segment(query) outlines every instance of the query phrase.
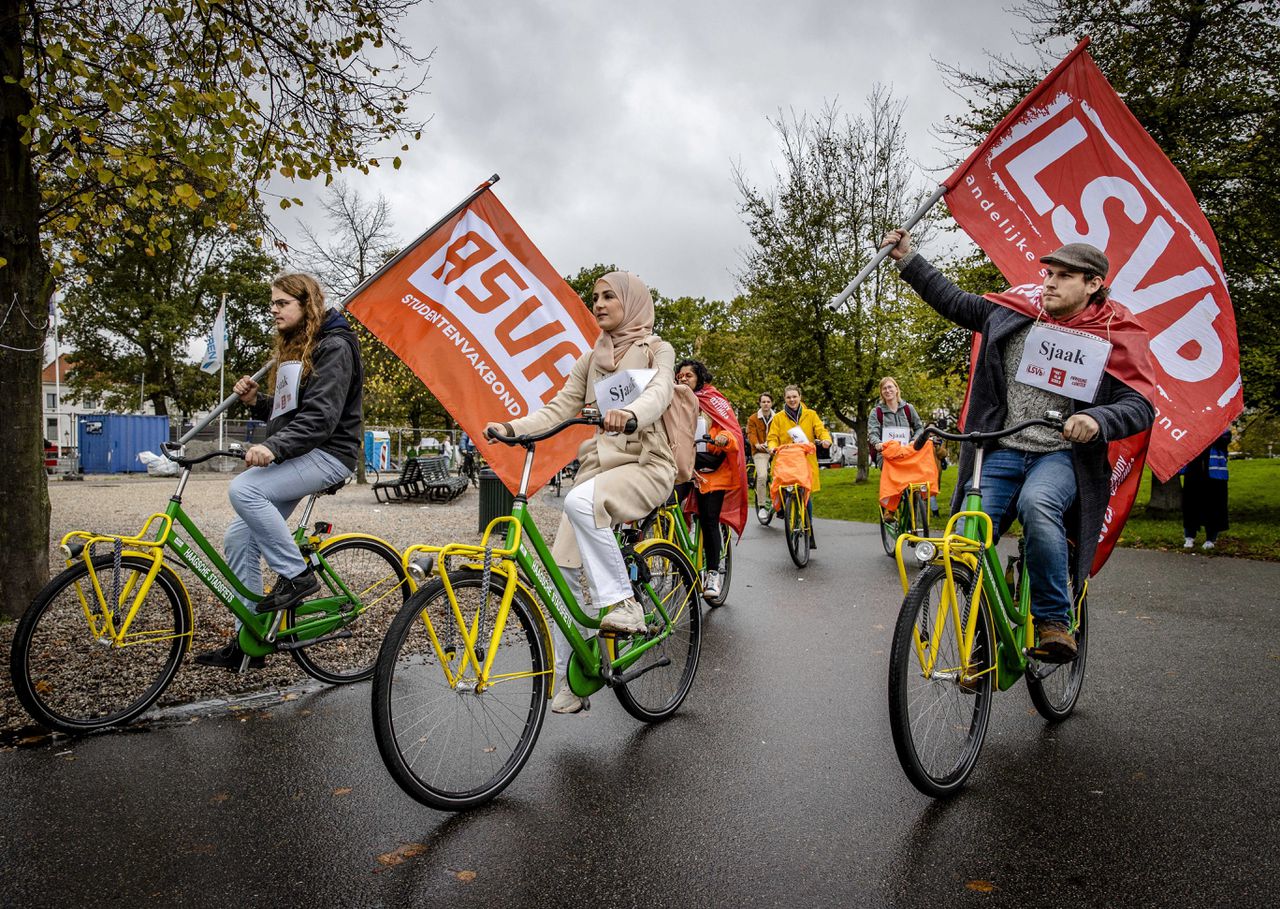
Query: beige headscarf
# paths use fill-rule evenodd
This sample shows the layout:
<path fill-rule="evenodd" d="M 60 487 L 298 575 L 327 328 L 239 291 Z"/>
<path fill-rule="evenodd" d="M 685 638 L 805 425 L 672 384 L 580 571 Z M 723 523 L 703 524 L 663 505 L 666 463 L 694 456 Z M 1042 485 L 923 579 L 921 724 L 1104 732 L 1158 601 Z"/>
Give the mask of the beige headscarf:
<path fill-rule="evenodd" d="M 603 276 L 597 280 L 606 283 L 623 302 L 622 322 L 614 331 L 601 333 L 595 342 L 593 356 L 600 369 L 613 370 L 633 343 L 642 340 L 652 334 L 655 315 L 653 298 L 648 288 L 640 278 L 627 272 L 615 271 Z"/>

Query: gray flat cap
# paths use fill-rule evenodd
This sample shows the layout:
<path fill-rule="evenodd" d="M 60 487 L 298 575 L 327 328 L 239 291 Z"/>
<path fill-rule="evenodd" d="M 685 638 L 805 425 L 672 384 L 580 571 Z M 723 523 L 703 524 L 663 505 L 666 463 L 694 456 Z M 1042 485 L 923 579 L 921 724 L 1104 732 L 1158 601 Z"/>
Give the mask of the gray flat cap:
<path fill-rule="evenodd" d="M 1082 243 L 1069 243 L 1051 254 L 1041 257 L 1039 261 L 1046 264 L 1057 264 L 1073 270 L 1099 276 L 1105 280 L 1109 270 L 1109 261 L 1103 252 L 1090 244 Z"/>

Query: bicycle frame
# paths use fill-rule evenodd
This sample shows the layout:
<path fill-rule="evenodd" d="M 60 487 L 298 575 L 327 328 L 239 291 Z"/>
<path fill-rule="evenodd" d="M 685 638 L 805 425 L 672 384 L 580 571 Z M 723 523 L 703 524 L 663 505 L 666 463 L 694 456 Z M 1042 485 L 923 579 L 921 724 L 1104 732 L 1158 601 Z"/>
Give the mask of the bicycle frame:
<path fill-rule="evenodd" d="M 994 530 L 991 518 L 983 511 L 980 485 L 976 480 L 966 495 L 963 509 L 950 517 L 941 537 L 926 538 L 910 533 L 900 535 L 896 543 L 895 556 L 904 593 L 910 588 L 902 548 L 910 544 L 929 543 L 937 549 L 930 562 L 942 564 L 946 575 L 939 612 L 935 619 L 927 654 L 920 642 L 916 642 L 916 651 L 926 678 L 931 677 L 945 621 L 953 621 L 956 630 L 962 664 L 968 665 L 978 621 L 983 610 L 990 616 L 995 635 L 996 659 L 992 662 L 998 690 L 1007 690 L 1022 677 L 1030 662 L 1025 653 L 1034 645 L 1034 623 L 1030 609 L 1031 592 L 1029 580 L 1023 573 L 1014 594 L 1006 580 L 994 542 Z M 958 562 L 975 572 L 974 606 L 966 617 L 961 617 L 953 566 Z M 976 453 L 973 477 L 981 477 L 982 453 L 980 447 Z M 1087 595 L 1087 580 L 1077 600 Z M 958 671 L 963 667 L 948 667 L 947 671 Z M 1073 609 L 1072 632 L 1077 620 Z"/>
<path fill-rule="evenodd" d="M 677 502 L 660 507 L 654 520 L 658 527 L 654 538 L 668 542 L 676 546 L 688 557 L 698 577 L 699 590 L 703 589 L 701 574 L 705 567 L 705 552 L 703 544 L 700 524 L 696 519 L 691 528 L 686 522 L 683 511 Z"/>
<path fill-rule="evenodd" d="M 294 613 L 321 613 L 282 630 L 283 612 L 260 614 L 249 607 L 263 598 L 247 589 L 182 508 L 181 498 L 191 470 L 185 469 L 164 513 L 153 513 L 136 535 L 128 536 L 71 531 L 60 540 L 69 567 L 83 557 L 101 616 L 96 615 L 84 590 L 76 589 L 93 638 L 120 647 L 166 639 L 175 635 L 162 631 L 143 635 L 137 640 L 128 640 L 129 627 L 163 565 L 166 550 L 172 551 L 241 623 L 240 648 L 251 657 L 273 654 L 278 636 L 307 640 L 329 633 L 350 620 L 353 610 L 339 611 L 345 604 L 356 603 L 355 616 L 366 608 L 360 599 L 330 567 L 318 549 L 320 535 L 308 535 L 306 529 L 316 497 L 310 497 L 293 538 L 335 595 L 308 600 L 298 606 Z M 120 554 L 152 559 L 152 564 L 140 582 L 135 571 L 121 590 L 112 592 L 116 602 L 110 604 L 92 557 L 93 546 L 104 543 L 120 547 Z M 131 595 L 132 600 L 116 627 L 120 608 Z M 189 594 L 182 584 L 189 616 L 193 620 Z M 192 631 L 185 633 L 189 650 Z M 73 540 L 80 550 L 74 556 Z"/>
<path fill-rule="evenodd" d="M 633 644 L 615 656 L 602 655 L 599 636 L 584 638 L 577 625 L 598 629 L 601 620 L 588 616 L 573 596 L 538 529 L 527 506 L 527 489 L 533 458 L 533 446 L 528 446 L 521 483 L 510 515 L 497 517 L 488 525 L 479 545 L 452 543 L 442 546 L 414 545 L 405 550 L 401 559 L 407 571 L 416 552 L 434 555 L 434 570 L 443 584 L 455 623 L 463 639 L 463 655 L 456 668 L 450 668 L 453 660 L 425 609 L 420 615 L 451 688 L 457 686 L 470 666 L 476 669 L 476 691 L 482 691 L 503 681 L 553 673 L 554 644 L 546 622 L 548 616 L 561 629 L 575 657 L 568 660 L 568 680 L 573 692 L 584 698 L 606 685 L 605 675 L 626 670 L 650 649 L 667 639 L 678 613 L 672 617 L 647 578 L 633 576 L 655 608 L 663 630 L 650 639 Z M 521 673 L 492 676 L 492 667 L 518 586 L 537 604 L 548 667 L 541 673 Z M 463 559 L 467 570 L 484 570 L 505 580 L 492 630 L 485 641 L 483 661 L 476 648 L 481 644 L 483 607 L 471 619 L 463 615 L 450 574 L 449 559 Z M 496 549 L 489 541 L 500 529 L 505 535 L 504 546 Z M 688 601 L 678 608 L 689 608 Z"/>

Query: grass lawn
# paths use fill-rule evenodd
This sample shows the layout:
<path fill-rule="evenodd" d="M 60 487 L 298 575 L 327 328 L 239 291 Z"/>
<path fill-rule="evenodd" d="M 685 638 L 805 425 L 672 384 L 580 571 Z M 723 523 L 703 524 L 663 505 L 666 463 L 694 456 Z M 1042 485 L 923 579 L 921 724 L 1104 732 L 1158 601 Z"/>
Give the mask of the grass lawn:
<path fill-rule="evenodd" d="M 1229 504 L 1230 528 L 1221 534 L 1214 554 L 1280 561 L 1280 458 L 1230 461 Z M 872 468 L 868 482 L 855 484 L 856 468 L 822 470 L 822 488 L 814 497 L 815 513 L 819 517 L 874 523 L 878 521 L 878 494 L 879 471 Z M 1119 545 L 1140 548 L 1181 550 L 1183 537 L 1180 515 L 1165 517 L 1147 516 L 1146 505 L 1150 496 L 1150 471 L 1144 477 L 1137 502 L 1121 535 Z M 957 480 L 957 468 L 953 464 L 941 477 L 940 508 L 945 516 L 949 511 L 949 500 Z"/>

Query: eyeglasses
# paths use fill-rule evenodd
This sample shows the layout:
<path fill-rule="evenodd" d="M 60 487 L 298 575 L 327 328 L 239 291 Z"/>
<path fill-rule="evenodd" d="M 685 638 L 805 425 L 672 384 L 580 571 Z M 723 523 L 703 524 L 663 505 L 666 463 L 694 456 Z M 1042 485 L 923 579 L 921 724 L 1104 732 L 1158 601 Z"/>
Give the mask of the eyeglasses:
<path fill-rule="evenodd" d="M 281 310 L 296 302 L 295 300 L 272 300 L 269 305 L 269 307 L 272 311 Z"/>

